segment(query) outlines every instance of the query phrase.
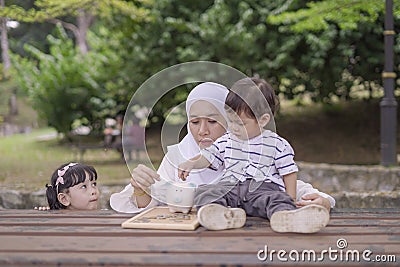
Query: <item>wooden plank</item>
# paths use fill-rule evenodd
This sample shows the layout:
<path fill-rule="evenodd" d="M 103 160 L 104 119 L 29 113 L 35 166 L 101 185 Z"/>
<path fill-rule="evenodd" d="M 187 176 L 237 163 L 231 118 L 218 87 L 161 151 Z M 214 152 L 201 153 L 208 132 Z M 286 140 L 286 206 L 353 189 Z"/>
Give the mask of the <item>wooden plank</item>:
<path fill-rule="evenodd" d="M 44 214 L 17 214 L 13 215 L 9 214 L 4 215 L 0 215 L 0 220 L 4 219 L 17 218 L 79 218 L 95 218 L 93 219 L 100 218 L 98 219 L 105 218 L 110 218 L 119 219 L 117 218 L 124 219 L 130 218 L 134 215 L 128 214 L 119 215 L 121 214 L 98 215 L 94 215 L 96 214 L 86 216 L 82 214 L 83 215 L 76 214 L 72 215 L 64 214 L 56 214 L 46 213 Z"/>
<path fill-rule="evenodd" d="M 363 226 L 379 226 L 383 227 L 387 226 L 396 227 L 400 227 L 400 225 L 399 220 L 395 220 L 377 219 L 368 220 L 364 219 L 358 219 L 354 218 L 356 219 L 346 219 L 330 220 L 328 224 L 330 226 L 350 226 L 354 225 Z"/>
<path fill-rule="evenodd" d="M 90 252 L 101 251 L 105 253 L 114 252 L 130 252 L 134 253 L 149 252 L 193 252 L 210 253 L 221 252 L 228 253 L 255 252 L 264 248 L 265 245 L 273 249 L 298 250 L 310 250 L 321 251 L 330 247 L 333 249 L 338 249 L 337 242 L 339 237 L 327 236 L 309 236 L 303 235 L 281 236 L 276 236 L 268 238 L 262 237 L 237 237 L 223 236 L 217 237 L 209 236 L 205 237 L 185 236 L 172 237 L 156 236 L 131 238 L 133 237 L 97 236 L 81 236 L 72 235 L 70 236 L 1 236 L 0 252 L 29 252 L 46 253 L 49 251 L 56 251 L 68 253 L 72 253 L 81 251 Z M 345 238 L 349 249 L 355 249 L 362 250 L 369 249 L 375 253 L 380 252 L 385 252 L 395 254 L 400 254 L 400 242 L 395 240 L 389 243 L 389 239 L 384 237 L 378 238 L 376 242 L 372 240 L 364 240 L 363 237 L 354 237 L 346 236 L 340 238 Z"/>
<path fill-rule="evenodd" d="M 35 215 L 40 214 L 59 214 L 66 215 L 85 216 L 85 214 L 89 215 L 105 215 L 128 216 L 126 217 L 132 216 L 132 214 L 120 213 L 110 210 L 81 211 L 59 210 L 40 211 L 32 209 L 0 209 L 0 217 L 4 215 L 15 214 L 13 215 L 20 214 L 24 214 L 22 215 L 31 214 Z M 342 208 L 340 209 L 333 209 L 330 213 L 332 217 L 345 215 L 348 216 L 367 216 L 377 214 L 384 216 L 388 214 L 392 214 L 400 217 L 400 208 L 393 208 L 387 209 L 383 208 L 367 209 L 348 209 Z"/>
<path fill-rule="evenodd" d="M 124 229 L 120 227 L 96 226 L 87 226 L 87 225 L 71 228 L 71 226 L 67 226 L 37 225 L 33 226 L 26 225 L 22 226 L 0 226 L 0 235 L 44 235 L 67 235 L 73 232 L 82 235 L 89 236 L 95 234 L 100 235 L 104 234 L 111 235 L 141 236 L 152 235 L 175 236 L 211 236 L 209 235 L 218 236 L 228 234 L 232 236 L 241 236 L 245 235 L 250 236 L 272 236 L 277 234 L 271 228 L 267 226 L 260 228 L 249 228 L 233 229 L 225 231 L 208 231 L 202 227 L 190 233 L 186 233 L 181 231 L 153 230 L 139 229 Z M 363 235 L 368 236 L 380 234 L 385 234 L 393 236 L 397 236 L 400 235 L 400 227 L 381 227 L 377 226 L 369 227 L 358 226 L 340 227 L 333 227 L 327 226 L 315 235 L 330 235 L 336 236 L 340 234 L 343 235 Z"/>
<path fill-rule="evenodd" d="M 332 216 L 329 218 L 333 220 L 350 219 L 379 219 L 394 220 L 398 220 L 400 219 L 400 215 L 392 214 L 363 214 L 355 215 L 357 214 L 353 214 L 351 215 L 342 215 Z"/>
<path fill-rule="evenodd" d="M 71 221 L 70 219 L 88 218 L 93 219 L 105 219 L 109 218 L 114 219 L 127 219 L 132 218 L 136 214 L 130 214 L 116 213 L 112 211 L 88 211 L 88 213 L 83 212 L 53 211 L 43 211 L 21 210 L 16 210 L 15 209 L 16 213 L 9 211 L 11 210 L 6 210 L 8 212 L 3 212 L 4 210 L 0 210 L 0 221 L 5 221 L 5 219 L 12 219 L 11 221 L 15 221 L 14 219 L 24 219 L 24 218 L 28 219 L 44 221 L 45 218 L 51 219 L 54 218 L 62 218 L 67 221 Z M 252 217 L 248 217 L 248 219 L 252 219 L 264 221 L 264 219 Z"/>
<path fill-rule="evenodd" d="M 366 236 L 367 235 L 353 235 L 343 234 L 329 235 L 319 234 L 310 236 L 304 235 L 270 233 L 269 235 L 247 235 L 243 238 L 243 235 L 233 235 L 229 234 L 230 238 L 236 238 L 236 242 L 244 238 L 249 240 L 255 240 L 260 243 L 264 242 L 267 243 L 270 241 L 291 244 L 294 242 L 304 243 L 302 242 L 310 243 L 314 243 L 320 240 L 327 242 L 334 242 L 330 245 L 335 245 L 339 239 L 345 239 L 347 243 L 352 245 L 357 244 L 385 244 L 400 245 L 400 236 L 393 236 L 385 234 L 378 234 Z M 67 233 L 63 232 L 57 233 L 52 233 L 46 232 L 44 233 L 33 233 L 5 234 L 1 236 L 11 236 L 15 237 L 15 242 L 21 241 L 25 238 L 38 237 L 50 237 L 54 238 L 65 237 L 74 237 L 78 240 L 87 237 L 92 237 L 101 238 L 112 237 L 117 238 L 121 237 L 141 239 L 152 238 L 156 237 L 164 240 L 173 239 L 181 237 L 186 238 L 201 238 L 206 239 L 208 238 L 222 241 L 228 234 L 222 235 L 171 235 L 171 233 L 162 233 L 157 235 L 153 232 L 141 233 L 142 234 L 134 233 L 131 234 L 110 232 L 106 233 L 93 233 L 71 232 Z"/>
<path fill-rule="evenodd" d="M 19 215 L 26 216 L 24 215 L 45 216 L 72 216 L 77 217 L 100 216 L 107 216 L 128 217 L 132 217 L 132 214 L 118 213 L 112 210 L 106 210 L 82 211 L 60 210 L 54 210 L 40 211 L 32 209 L 0 209 L 0 218 L 6 216 Z"/>
<path fill-rule="evenodd" d="M 150 230 L 121 229 L 120 224 L 126 218 L 89 218 L 80 217 L 71 219 L 55 218 L 51 219 L 47 218 L 23 218 L 22 222 L 18 219 L 0 218 L 0 234 L 8 234 L 11 232 L 21 232 L 25 230 L 32 232 L 64 232 L 69 229 L 78 232 L 104 232 L 137 233 L 145 232 Z M 389 226 L 382 224 L 378 220 L 374 223 L 352 223 L 347 223 L 344 225 L 331 220 L 329 225 L 317 234 L 327 234 L 334 235 L 338 233 L 355 234 L 360 234 L 371 235 L 377 233 L 389 233 L 392 235 L 398 235 L 400 231 L 398 225 Z M 244 228 L 228 230 L 229 233 L 235 235 L 245 234 L 252 235 L 260 235 L 273 233 L 267 221 L 259 218 L 248 218 Z M 194 234 L 198 234 L 205 231 L 215 235 L 223 234 L 227 231 L 216 231 L 218 232 L 206 231 L 201 226 Z M 172 235 L 176 234 L 180 235 L 179 231 L 170 231 Z M 157 230 L 153 234 L 163 233 L 163 231 Z M 351 220 L 346 221 L 351 222 Z"/>
<path fill-rule="evenodd" d="M 85 211 L 67 211 L 63 210 L 51 211 L 23 210 L 0 210 L 0 219 L 7 218 L 51 218 L 55 217 L 70 218 L 78 218 L 82 217 L 91 218 L 111 218 L 109 217 L 118 218 L 122 218 L 127 219 L 132 217 L 136 214 L 131 214 L 117 213 L 111 210 Z M 359 213 L 351 212 L 331 212 L 331 220 L 356 219 L 378 219 L 393 220 L 400 220 L 400 209 L 393 209 L 392 212 L 378 212 L 381 210 L 374 210 L 374 212 L 367 212 L 361 209 Z"/>
<path fill-rule="evenodd" d="M 378 218 L 385 219 L 396 218 L 400 218 L 400 214 L 396 213 L 395 214 L 391 213 L 386 213 L 382 214 L 376 213 L 364 213 L 356 214 L 350 213 L 352 214 L 345 213 L 342 213 L 338 214 L 330 214 L 330 218 L 333 219 L 351 218 L 370 219 Z"/>
<path fill-rule="evenodd" d="M 155 236 L 159 235 L 166 236 L 223 236 L 227 235 L 234 236 L 263 236 L 267 237 L 272 236 L 292 235 L 292 233 L 274 233 L 271 228 L 259 229 L 251 229 L 245 228 L 220 231 L 209 231 L 201 227 L 195 231 L 188 233 L 181 231 L 158 230 L 134 229 L 124 229 L 117 227 L 109 227 L 87 226 L 72 228 L 69 226 L 59 226 L 55 227 L 51 226 L 35 226 L 31 227 L 27 226 L 13 226 L 11 227 L 0 227 L 0 235 L 40 235 L 44 234 L 49 235 L 67 235 L 75 233 L 78 235 L 92 235 L 95 233 L 98 235 L 110 235 L 143 236 Z M 385 234 L 397 239 L 400 234 L 399 228 L 360 227 L 340 228 L 341 229 L 327 227 L 317 233 L 311 234 L 312 236 L 323 235 L 335 236 L 342 235 L 360 235 L 371 236 L 381 234 Z"/>
<path fill-rule="evenodd" d="M 12 225 L 16 226 L 31 225 L 31 226 L 38 225 L 50 225 L 54 226 L 59 225 L 66 226 L 71 225 L 69 226 L 86 225 L 103 225 L 116 226 L 120 226 L 122 222 L 126 220 L 125 218 L 104 217 L 102 218 L 88 218 L 84 217 L 78 218 L 72 218 L 56 217 L 52 218 L 42 217 L 37 217 L 33 218 L 12 218 L 0 219 L 0 226 L 12 226 Z"/>
<path fill-rule="evenodd" d="M 144 265 L 157 266 L 241 266 L 257 266 L 262 262 L 258 260 L 255 254 L 203 254 L 197 253 L 194 255 L 190 253 L 165 253 L 161 254 L 157 253 L 114 253 L 106 255 L 102 253 L 75 253 L 67 256 L 63 253 L 57 252 L 50 252 L 44 257 L 35 253 L 0 253 L 0 264 L 9 266 L 12 265 L 24 265 L 28 263 L 34 263 L 38 266 L 73 266 L 79 263 L 83 265 L 100 266 L 140 266 Z M 283 265 L 276 261 L 272 264 Z"/>
<path fill-rule="evenodd" d="M 400 209 L 398 208 L 365 208 L 353 209 L 343 208 L 337 209 L 335 208 L 331 210 L 331 214 L 367 214 L 369 213 L 374 214 L 372 213 L 379 214 L 391 213 L 394 214 L 400 214 Z"/>
<path fill-rule="evenodd" d="M 272 261 L 268 260 L 263 261 L 258 259 L 255 253 L 249 254 L 241 253 L 233 255 L 231 254 L 210 254 L 198 253 L 194 254 L 184 253 L 137 253 L 133 254 L 129 253 L 114 253 L 105 255 L 101 253 L 77 253 L 69 255 L 58 252 L 50 252 L 44 256 L 33 253 L 0 253 L 0 264 L 9 266 L 14 265 L 30 265 L 33 263 L 38 266 L 80 266 L 84 265 L 99 266 L 140 266 L 144 265 L 149 266 L 220 266 L 260 266 L 261 264 L 271 266 L 292 266 L 296 263 L 296 266 L 320 266 L 322 261 L 301 261 L 297 262 L 289 261 L 285 262 L 279 261 L 277 257 L 272 257 Z M 361 266 L 359 262 L 347 262 L 343 260 L 332 261 L 328 257 L 324 257 L 323 266 L 338 266 L 338 264 L 348 266 Z M 369 262 L 367 266 L 383 266 L 383 264 L 378 262 L 374 263 Z M 361 264 L 367 264 L 364 260 Z M 398 257 L 397 262 L 400 260 Z M 390 265 L 395 266 L 395 264 Z"/>
<path fill-rule="evenodd" d="M 23 216 L 31 215 L 36 216 L 73 216 L 77 217 L 98 216 L 110 216 L 127 217 L 131 217 L 135 214 L 119 213 L 112 210 L 81 211 L 59 210 L 40 211 L 32 209 L 0 209 L 0 218 L 4 216 L 22 215 Z M 340 210 L 335 210 L 330 213 L 331 218 L 339 218 L 344 216 L 351 217 L 365 217 L 363 216 L 372 217 L 377 216 L 382 217 L 389 216 L 400 217 L 400 209 L 391 209 L 390 211 L 386 210 L 374 209 L 373 211 L 369 211 L 369 209 L 361 209 L 356 212 L 350 211 Z"/>
<path fill-rule="evenodd" d="M 124 217 L 110 217 L 106 216 L 96 217 L 89 216 L 85 217 L 70 217 L 72 216 L 62 217 L 58 216 L 54 217 L 43 216 L 29 217 L 21 216 L 23 217 L 16 216 L 11 218 L 7 217 L 0 218 L 0 226 L 19 226 L 28 225 L 35 226 L 33 225 L 42 226 L 48 225 L 55 226 L 53 225 L 66 226 L 71 225 L 71 226 L 79 224 L 79 225 L 96 226 L 108 225 L 113 227 L 123 222 L 128 218 Z M 399 227 L 400 225 L 396 219 L 378 219 L 374 218 L 368 219 L 362 219 L 354 218 L 352 219 L 330 219 L 328 227 L 338 227 L 364 226 L 368 227 L 375 226 L 384 226 Z M 269 228 L 269 222 L 265 219 L 254 217 L 248 217 L 244 228 Z"/>
<path fill-rule="evenodd" d="M 45 216 L 38 216 L 40 217 L 24 218 L 0 218 L 0 227 L 17 226 L 21 227 L 26 226 L 36 227 L 51 226 L 66 227 L 70 225 L 73 226 L 81 225 L 83 227 L 102 227 L 109 226 L 113 229 L 119 229 L 118 225 L 126 219 L 126 217 L 107 217 L 109 216 L 99 217 L 54 217 L 50 218 Z M 355 219 L 347 219 L 341 220 L 335 219 L 331 219 L 327 227 L 322 231 L 338 228 L 346 230 L 357 229 L 361 230 L 366 227 L 370 230 L 376 230 L 380 228 L 385 229 L 390 229 L 390 232 L 395 233 L 399 231 L 396 229 L 400 225 L 394 220 L 382 220 L 378 219 L 362 220 Z M 251 217 L 249 217 L 244 228 L 235 230 L 253 231 L 255 229 L 259 229 L 263 230 L 269 228 L 269 224 L 267 220 Z"/>

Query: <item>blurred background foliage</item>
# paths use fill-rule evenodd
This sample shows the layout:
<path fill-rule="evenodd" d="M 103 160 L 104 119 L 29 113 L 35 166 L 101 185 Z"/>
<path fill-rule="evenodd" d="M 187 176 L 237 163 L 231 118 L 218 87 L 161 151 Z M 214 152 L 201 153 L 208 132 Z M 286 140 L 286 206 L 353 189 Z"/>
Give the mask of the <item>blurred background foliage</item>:
<path fill-rule="evenodd" d="M 132 95 L 146 79 L 164 68 L 183 62 L 202 60 L 224 63 L 237 69 L 250 76 L 259 75 L 274 85 L 283 97 L 296 100 L 299 104 L 306 99 L 318 103 L 331 104 L 338 100 L 350 101 L 356 98 L 370 99 L 382 96 L 383 45 L 384 15 L 385 1 L 377 0 L 354 1 L 350 0 L 325 0 L 319 1 L 297 0 L 206 0 L 202 1 L 164 0 L 12 0 L 3 2 L 0 13 L 3 22 L 16 21 L 20 24 L 16 28 L 2 27 L 1 31 L 6 32 L 10 49 L 1 51 L 11 55 L 11 69 L 2 68 L 2 91 L 17 91 L 17 95 L 26 95 L 45 123 L 53 127 L 60 133 L 68 134 L 76 123 L 89 126 L 96 131 L 101 131 L 105 117 L 112 117 L 126 109 Z M 153 110 L 154 121 L 162 122 L 165 111 L 183 100 L 190 88 L 184 86 L 171 93 L 171 97 L 165 97 Z M 400 0 L 394 0 L 395 31 L 400 32 Z M 395 55 L 400 53 L 400 35 L 395 36 Z M 399 70 L 400 60 L 395 56 L 395 72 Z M 400 84 L 398 78 L 395 91 L 398 97 Z"/>

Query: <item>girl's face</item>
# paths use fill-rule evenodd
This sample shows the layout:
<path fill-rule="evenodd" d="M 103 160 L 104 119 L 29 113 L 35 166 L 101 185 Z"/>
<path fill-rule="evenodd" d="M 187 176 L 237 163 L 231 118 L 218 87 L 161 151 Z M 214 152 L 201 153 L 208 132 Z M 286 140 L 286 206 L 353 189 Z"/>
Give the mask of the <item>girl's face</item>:
<path fill-rule="evenodd" d="M 68 209 L 83 210 L 94 210 L 98 208 L 98 199 L 100 194 L 98 189 L 96 180 L 90 181 L 88 177 L 86 177 L 85 181 L 69 188 L 67 195 L 69 196 L 70 206 L 69 204 Z"/>
<path fill-rule="evenodd" d="M 218 138 L 222 136 L 226 131 L 226 122 L 224 118 L 216 108 L 212 104 L 208 102 L 203 100 L 199 100 L 192 104 L 190 108 L 189 115 L 189 129 L 195 140 L 201 149 L 208 147 Z"/>

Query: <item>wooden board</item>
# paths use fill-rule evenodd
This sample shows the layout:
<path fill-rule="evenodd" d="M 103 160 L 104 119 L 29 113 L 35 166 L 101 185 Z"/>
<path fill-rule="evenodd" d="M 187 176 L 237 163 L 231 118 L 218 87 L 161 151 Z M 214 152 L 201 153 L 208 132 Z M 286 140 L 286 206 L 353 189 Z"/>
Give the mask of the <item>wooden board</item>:
<path fill-rule="evenodd" d="M 179 213 L 171 213 L 167 207 L 154 207 L 131 218 L 122 223 L 121 226 L 124 228 L 131 228 L 152 229 L 175 230 L 195 230 L 199 225 L 199 223 L 196 214 L 194 210 L 187 214 Z"/>

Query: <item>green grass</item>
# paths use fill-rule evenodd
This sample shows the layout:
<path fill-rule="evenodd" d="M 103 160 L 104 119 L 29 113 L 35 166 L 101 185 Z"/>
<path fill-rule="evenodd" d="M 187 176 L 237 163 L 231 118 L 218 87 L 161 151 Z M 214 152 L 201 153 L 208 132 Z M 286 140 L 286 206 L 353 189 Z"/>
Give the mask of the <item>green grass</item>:
<path fill-rule="evenodd" d="M 52 174 L 61 164 L 78 160 L 79 156 L 76 150 L 59 138 L 44 139 L 40 137 L 56 134 L 54 130 L 50 128 L 36 129 L 45 123 L 40 121 L 36 112 L 31 106 L 26 96 L 20 91 L 17 96 L 19 114 L 16 116 L 9 117 L 9 100 L 12 92 L 17 86 L 14 80 L 0 80 L 0 124 L 6 120 L 9 123 L 20 126 L 28 126 L 34 129 L 30 134 L 20 134 L 4 137 L 0 137 L 0 188 L 3 188 L 28 191 L 35 191 L 39 189 L 44 188 L 45 184 L 50 182 L 50 178 Z M 126 184 L 130 178 L 130 174 L 127 166 L 121 158 L 119 153 L 114 150 L 105 151 L 100 149 L 86 151 L 83 163 L 94 166 L 98 173 L 99 181 L 100 184 Z M 151 146 L 149 153 L 157 167 L 160 162 L 162 155 L 159 146 L 159 140 L 155 139 Z M 137 162 L 133 161 L 131 166 L 136 166 Z"/>
<path fill-rule="evenodd" d="M 53 134 L 56 132 L 49 128 L 35 130 L 29 134 L 19 134 L 7 137 L 0 138 L 0 153 L 1 157 L 0 164 L 0 180 L 3 188 L 34 191 L 44 187 L 46 183 L 49 183 L 51 175 L 57 167 L 64 163 L 76 160 L 74 151 L 70 146 L 61 144 L 60 139 L 41 140 L 40 137 L 46 135 Z M 129 181 L 130 174 L 124 161 L 120 159 L 120 155 L 116 151 L 88 150 L 85 155 L 85 163 L 95 167 L 99 176 L 99 183 L 106 184 L 125 183 Z"/>

